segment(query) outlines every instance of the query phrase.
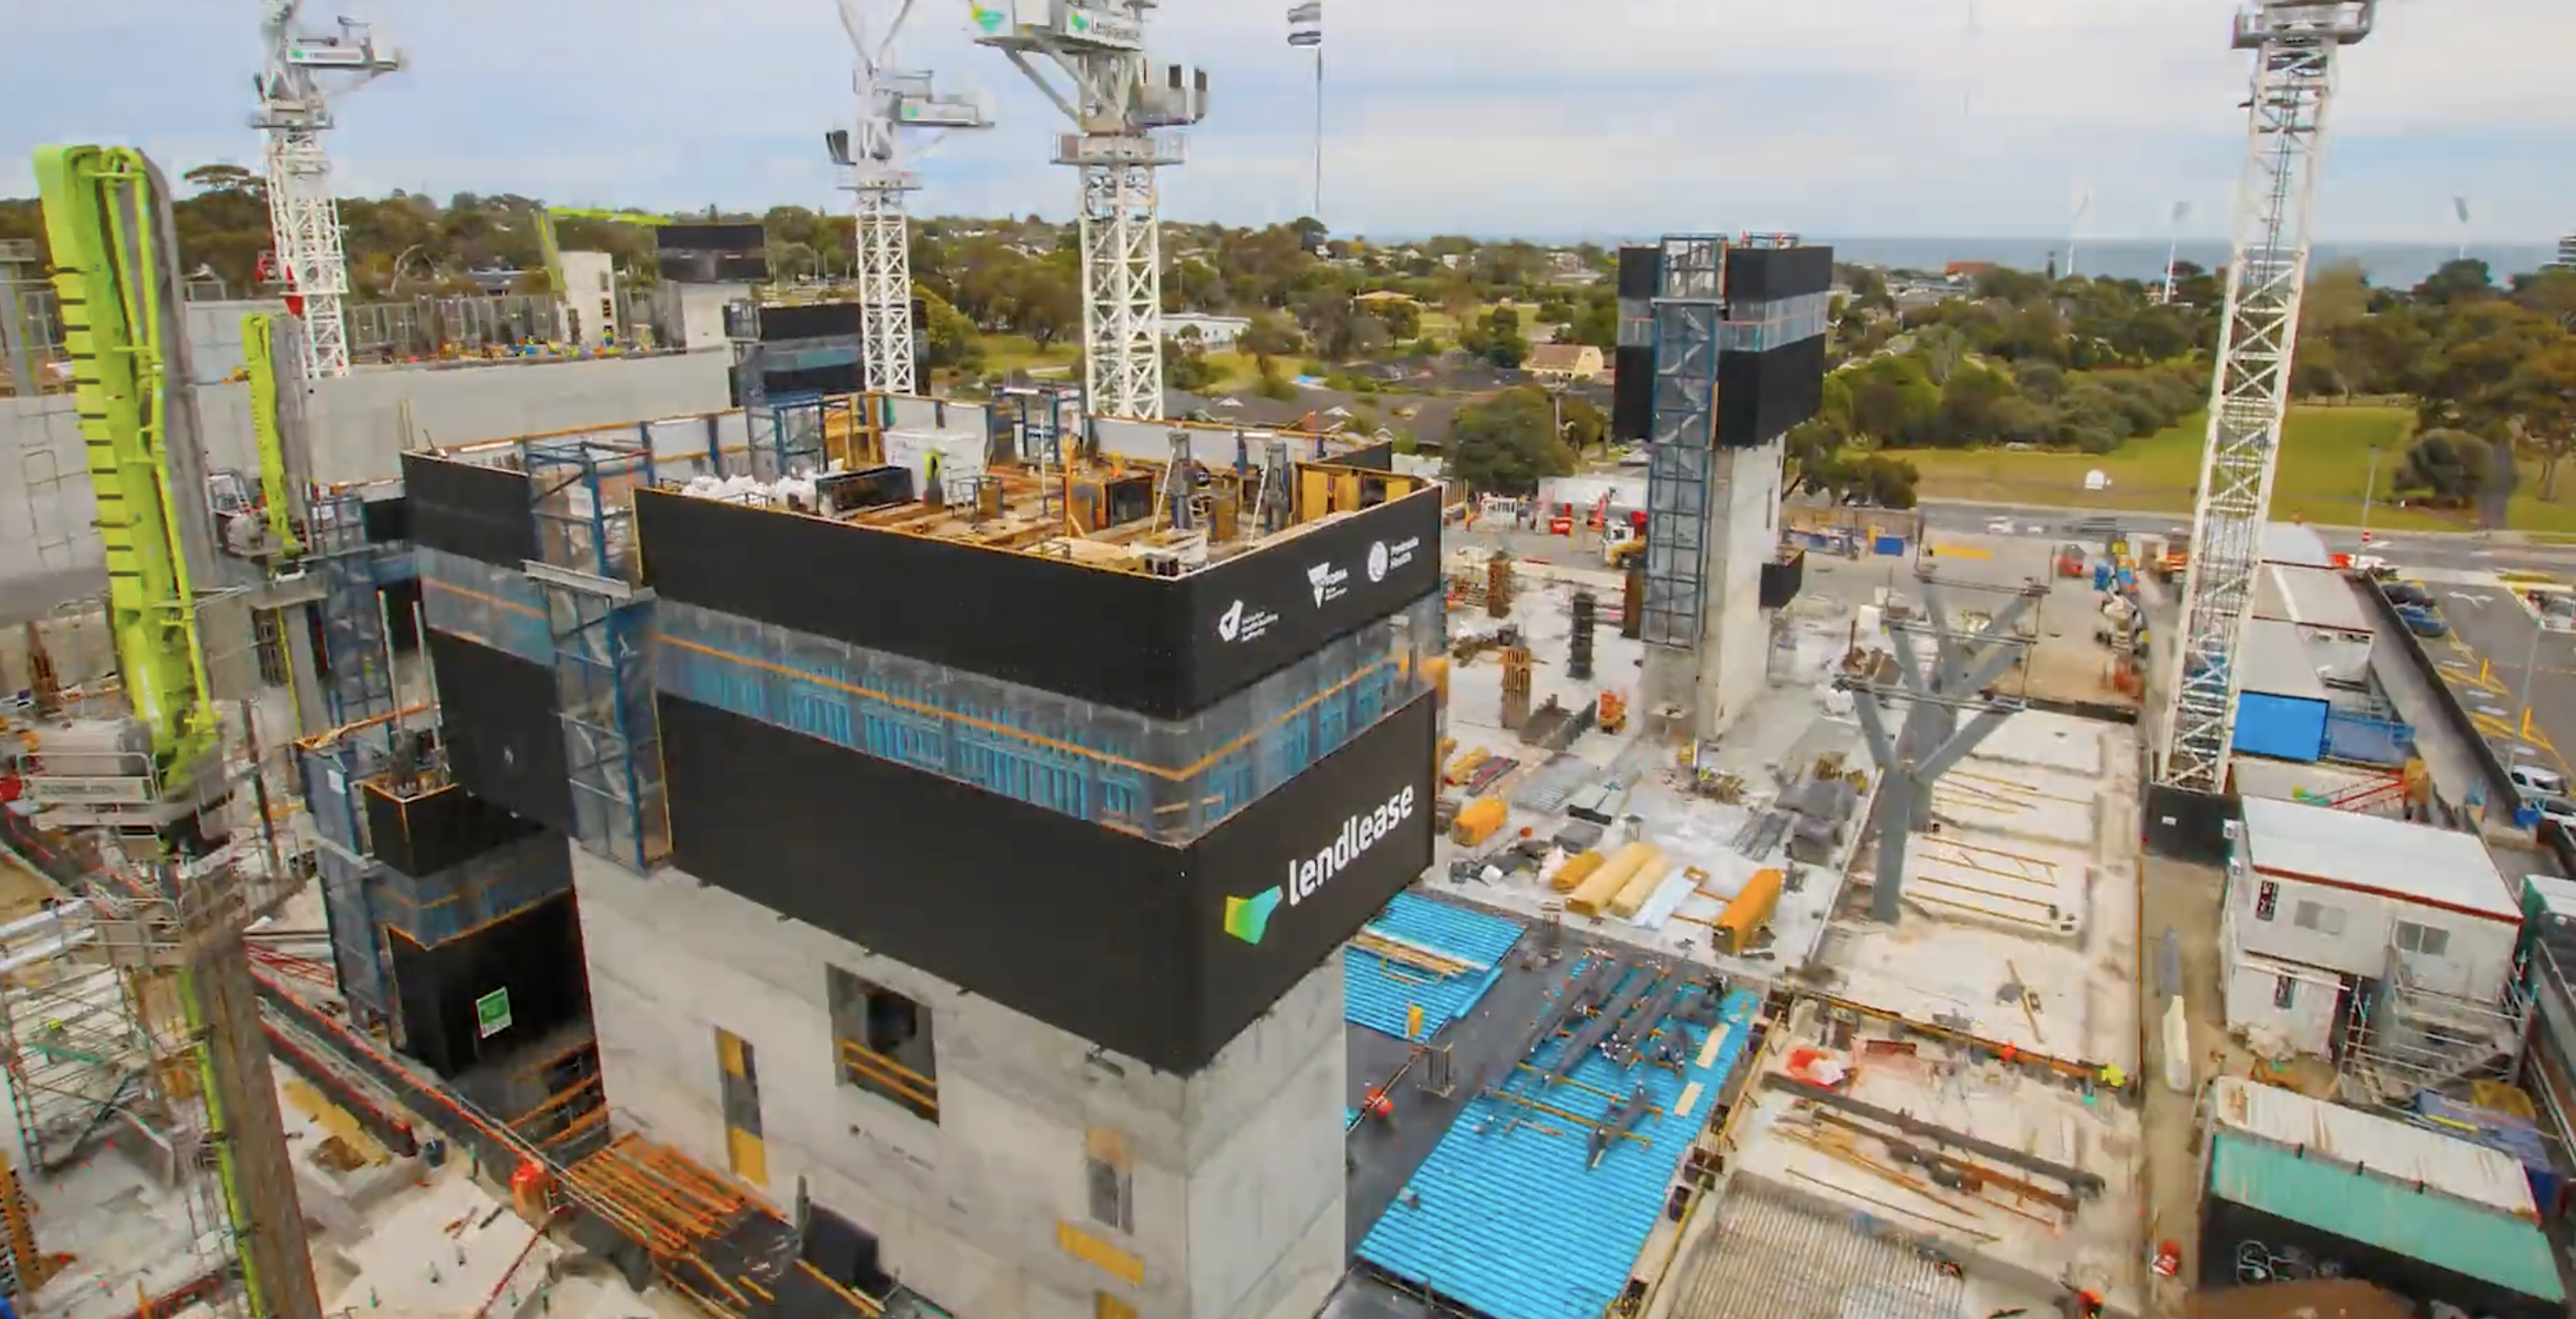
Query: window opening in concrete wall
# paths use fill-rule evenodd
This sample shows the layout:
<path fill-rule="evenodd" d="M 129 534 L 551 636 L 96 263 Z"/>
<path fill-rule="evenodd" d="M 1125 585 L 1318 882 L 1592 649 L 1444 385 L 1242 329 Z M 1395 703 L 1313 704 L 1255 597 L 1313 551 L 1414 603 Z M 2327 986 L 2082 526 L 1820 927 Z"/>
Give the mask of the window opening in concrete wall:
<path fill-rule="evenodd" d="M 925 1006 L 900 993 L 835 966 L 827 966 L 827 994 L 842 1083 L 882 1098 L 929 1122 L 939 1120 L 933 1018 Z"/>
<path fill-rule="evenodd" d="M 2338 937 L 2345 930 L 2345 914 L 2343 908 L 2317 902 L 2303 900 L 2294 905 L 2294 926 Z"/>
<path fill-rule="evenodd" d="M 2448 930 L 2401 920 L 2396 924 L 2396 944 L 2401 951 L 2429 957 L 2441 957 L 2447 954 Z"/>
<path fill-rule="evenodd" d="M 761 1126 L 754 1046 L 719 1027 L 715 1031 L 719 1068 L 720 1098 L 730 1172 L 755 1185 L 766 1185 L 765 1142 Z"/>
<path fill-rule="evenodd" d="M 1089 1214 L 1091 1220 L 1129 1234 L 1133 1232 L 1132 1168 L 1124 1133 L 1104 1128 L 1092 1128 L 1087 1132 L 1085 1172 Z"/>

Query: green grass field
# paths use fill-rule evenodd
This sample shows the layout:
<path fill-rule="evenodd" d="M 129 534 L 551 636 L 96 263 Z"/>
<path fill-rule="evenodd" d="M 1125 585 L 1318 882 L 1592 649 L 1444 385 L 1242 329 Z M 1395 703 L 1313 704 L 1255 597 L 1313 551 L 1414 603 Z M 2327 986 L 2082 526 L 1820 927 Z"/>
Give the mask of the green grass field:
<path fill-rule="evenodd" d="M 2130 441 L 2112 454 L 2090 455 L 1994 450 L 1899 450 L 1921 471 L 1920 498 L 2027 503 L 2189 514 L 2206 435 L 2206 415 L 2196 414 L 2148 438 Z M 2405 509 L 2393 503 L 2390 488 L 2414 419 L 2409 409 L 2373 406 L 2301 405 L 2289 410 L 2272 514 L 2323 524 L 2355 525 L 2370 474 L 2372 445 L 2380 449 L 2377 493 L 2369 516 L 2375 530 L 2467 530 L 2473 523 L 2461 512 Z M 2576 492 L 2556 503 L 2538 500 L 2538 466 L 2527 462 L 2507 516 L 2510 529 L 2576 535 Z M 2111 479 L 2108 491 L 2085 491 L 2084 476 L 2097 468 Z"/>

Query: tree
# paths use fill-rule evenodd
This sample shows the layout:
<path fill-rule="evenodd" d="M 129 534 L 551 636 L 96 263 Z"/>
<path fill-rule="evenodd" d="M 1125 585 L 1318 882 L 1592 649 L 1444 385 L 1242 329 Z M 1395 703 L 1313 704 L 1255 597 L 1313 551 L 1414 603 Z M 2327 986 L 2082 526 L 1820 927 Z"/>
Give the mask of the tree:
<path fill-rule="evenodd" d="M 924 302 L 925 320 L 924 326 L 925 348 L 929 364 L 934 370 L 945 369 L 971 376 L 979 372 L 983 366 L 984 350 L 973 323 L 935 292 L 917 283 L 914 294 Z"/>
<path fill-rule="evenodd" d="M 1460 347 L 1499 367 L 1516 368 L 1528 357 L 1530 344 L 1521 334 L 1519 314 L 1513 308 L 1498 308 L 1486 313 L 1479 324 L 1461 336 Z"/>
<path fill-rule="evenodd" d="M 1559 403 L 1566 443 L 1578 454 L 1605 440 L 1608 420 L 1602 410 L 1585 398 L 1564 396 Z"/>
<path fill-rule="evenodd" d="M 1165 382 L 1168 387 L 1190 393 L 1205 393 L 1222 382 L 1224 373 L 1207 360 L 1204 349 L 1193 339 L 1186 343 L 1167 340 L 1161 345 Z"/>
<path fill-rule="evenodd" d="M 2480 437 L 2454 429 L 2434 429 L 2421 433 L 2405 451 L 2392 486 L 2400 494 L 2422 490 L 2428 503 L 2458 507 L 2474 502 L 2489 486 L 2492 463 L 2490 444 Z"/>
<path fill-rule="evenodd" d="M 1013 282 L 1014 323 L 1043 350 L 1067 330 L 1078 330 L 1081 323 L 1081 298 L 1078 273 L 1067 262 L 1052 258 L 1026 264 Z"/>
<path fill-rule="evenodd" d="M 1541 478 L 1573 472 L 1577 455 L 1555 431 L 1553 407 L 1545 393 L 1533 387 L 1522 386 L 1502 390 L 1490 400 L 1461 407 L 1451 425 L 1449 445 L 1452 471 L 1474 491 L 1522 495 L 1534 493 Z"/>
<path fill-rule="evenodd" d="M 1852 433 L 1886 446 L 1908 442 L 1938 409 L 1942 392 L 1929 379 L 1922 365 L 1910 356 L 1878 357 L 1846 374 L 1852 403 Z"/>
<path fill-rule="evenodd" d="M 2482 259 L 2466 258 L 2445 262 L 2430 276 L 2413 290 L 2413 299 L 2419 303 L 2441 306 L 2492 299 L 2498 296 L 2488 264 Z"/>

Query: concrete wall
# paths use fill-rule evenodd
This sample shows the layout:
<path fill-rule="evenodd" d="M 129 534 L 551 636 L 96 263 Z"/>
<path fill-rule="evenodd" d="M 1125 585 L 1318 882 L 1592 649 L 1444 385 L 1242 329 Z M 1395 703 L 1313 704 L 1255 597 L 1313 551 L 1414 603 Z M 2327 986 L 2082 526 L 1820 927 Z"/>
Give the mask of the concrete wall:
<path fill-rule="evenodd" d="M 1695 654 L 1649 646 L 1644 694 L 1654 703 L 1673 702 L 1689 708 L 1696 737 L 1715 739 L 1766 690 L 1770 643 L 1767 618 L 1760 606 L 1761 571 L 1777 551 L 1784 450 L 1778 441 L 1756 449 L 1718 449 L 1712 464 L 1706 496 L 1710 506 L 1702 571 L 1702 630 Z"/>
<path fill-rule="evenodd" d="M 405 437 L 441 445 L 726 409 L 726 353 L 716 352 L 644 358 L 430 368 L 363 369 L 344 379 L 316 382 L 309 404 L 314 478 L 327 484 L 395 478 Z M 0 578 L 18 578 L 44 569 L 95 566 L 100 560 L 93 498 L 71 395 L 0 398 Z M 246 384 L 212 383 L 197 389 L 208 468 L 257 469 Z M 208 321 L 210 336 L 220 339 L 223 317 Z"/>
<path fill-rule="evenodd" d="M 771 1201 L 791 1202 L 801 1178 L 813 1198 L 879 1235 L 886 1270 L 942 1305 L 975 1319 L 1091 1319 L 1099 1292 L 1116 1294 L 1146 1319 L 1304 1319 L 1318 1309 L 1343 1265 L 1345 1052 L 1341 973 L 1337 960 L 1319 968 L 1198 1075 L 1185 1080 L 1116 1056 L 1096 1056 L 1086 1042 L 671 870 L 649 880 L 576 852 L 576 875 L 606 1093 L 618 1123 L 720 1169 L 726 1165 L 714 1031 L 721 1027 L 753 1045 Z M 940 1113 L 935 1125 L 842 1081 L 826 996 L 826 966 L 836 966 L 925 1003 L 933 1020 Z M 1122 1132 L 1133 1159 L 1133 1233 L 1090 1222 L 1084 1181 L 1088 1129 Z M 1110 1244 L 1142 1265 L 1134 1286 L 1059 1245 L 1064 1224 Z"/>

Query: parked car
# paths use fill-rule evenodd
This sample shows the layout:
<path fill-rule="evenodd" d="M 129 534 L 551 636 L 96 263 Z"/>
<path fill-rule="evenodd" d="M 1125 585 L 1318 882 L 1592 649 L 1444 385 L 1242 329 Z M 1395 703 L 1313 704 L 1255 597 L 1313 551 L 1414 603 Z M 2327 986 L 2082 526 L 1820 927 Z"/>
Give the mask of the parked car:
<path fill-rule="evenodd" d="M 2542 821 L 2555 821 L 2562 829 L 2576 831 L 2576 800 L 2562 795 L 2544 795 L 2526 798 L 2538 811 Z"/>
<path fill-rule="evenodd" d="M 2507 775 L 2509 782 L 2527 799 L 2569 796 L 2569 786 L 2565 776 L 2557 772 L 2540 766 L 2528 764 L 2517 764 L 2508 768 Z"/>
<path fill-rule="evenodd" d="M 2419 586 L 2408 583 L 2391 581 L 2379 583 L 2379 588 L 2384 597 L 2395 605 L 2429 609 L 2434 605 L 2429 593 Z"/>
<path fill-rule="evenodd" d="M 2428 607 L 2407 606 L 2401 605 L 2398 609 L 2400 619 L 2411 633 L 2420 638 L 2435 639 L 2447 636 L 2450 630 L 2445 621 Z"/>

